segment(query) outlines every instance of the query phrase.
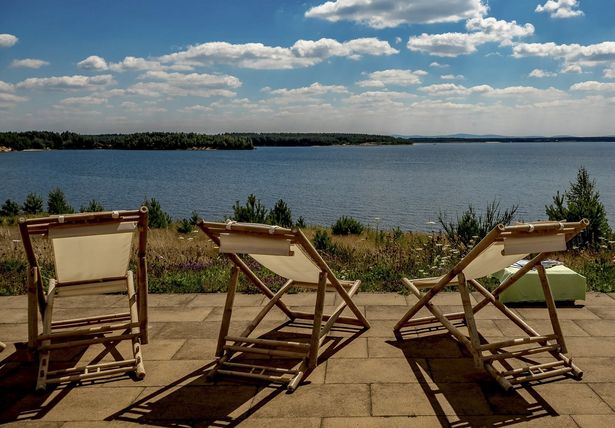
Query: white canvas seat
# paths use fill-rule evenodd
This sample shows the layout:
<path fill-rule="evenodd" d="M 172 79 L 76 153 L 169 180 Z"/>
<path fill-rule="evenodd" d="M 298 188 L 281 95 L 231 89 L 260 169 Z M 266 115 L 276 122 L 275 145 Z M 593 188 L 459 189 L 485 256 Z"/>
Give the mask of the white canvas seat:
<path fill-rule="evenodd" d="M 442 325 L 471 353 L 478 368 L 484 368 L 506 390 L 519 383 L 570 374 L 577 378 L 582 377 L 582 371 L 564 355 L 567 351 L 547 276 L 541 262 L 554 252 L 565 251 L 567 242 L 581 232 L 588 224 L 587 219 L 580 222 L 540 222 L 510 226 L 498 225 L 446 274 L 440 277 L 419 279 L 402 279 L 403 284 L 418 298 L 418 302 L 401 318 L 393 329 L 398 340 L 404 340 L 404 329 L 410 328 L 415 333 L 435 323 Z M 537 269 L 546 302 L 553 333 L 544 335 L 539 333 L 498 300 L 499 295 L 532 268 Z M 474 318 L 475 314 L 490 303 L 528 335 L 487 344 L 481 337 Z M 450 286 L 458 287 L 464 312 L 444 314 L 439 307 L 431 302 L 435 295 Z M 488 290 L 476 280 L 501 270 L 533 254 L 530 261 L 493 291 Z M 528 363 L 524 358 L 546 354 L 555 360 L 543 363 Z M 482 300 L 472 306 L 469 292 L 472 288 L 482 296 Z M 429 310 L 433 316 L 415 317 L 422 308 Z M 506 360 L 520 359 L 522 366 L 514 368 Z M 455 322 L 462 322 L 467 328 L 468 336 L 459 329 Z M 420 289 L 429 289 L 424 294 Z"/>
<path fill-rule="evenodd" d="M 30 266 L 28 279 L 29 341 L 30 350 L 38 352 L 39 366 L 36 388 L 42 390 L 49 384 L 82 380 L 131 372 L 141 379 L 145 374 L 140 345 L 147 342 L 147 277 L 145 255 L 147 231 L 147 210 L 144 206 L 139 210 L 79 214 L 20 220 L 20 231 Z M 108 293 L 125 293 L 127 311 L 58 320 L 54 316 L 54 303 L 56 299 L 71 296 L 90 296 Z M 78 365 L 67 369 L 50 370 L 51 351 L 59 349 L 83 347 L 101 343 L 116 361 Z M 36 234 L 45 237 L 51 242 L 54 262 L 54 274 L 45 293 L 32 239 Z M 136 287 L 133 274 L 129 267 L 135 233 L 139 234 Z M 125 359 L 115 347 L 123 340 L 131 340 L 131 356 Z M 39 311 L 42 318 L 43 331 L 39 334 L 38 327 Z"/>
<path fill-rule="evenodd" d="M 234 264 L 216 351 L 217 362 L 212 374 L 229 375 L 286 384 L 289 391 L 293 391 L 310 370 L 316 367 L 320 348 L 334 324 L 339 323 L 369 328 L 369 324 L 352 300 L 360 285 L 360 281 L 339 281 L 322 258 L 301 231 L 265 225 L 229 222 L 225 223 L 206 222 L 201 220 L 198 225 L 219 248 L 219 252 L 226 255 Z M 236 289 L 240 272 L 244 274 L 258 289 L 270 299 L 253 321 L 237 337 L 228 335 Z M 277 340 L 249 337 L 275 305 L 291 320 L 299 319 L 312 321 L 311 337 L 308 343 L 294 340 Z M 292 287 L 313 288 L 317 289 L 314 313 L 291 310 L 283 301 L 283 297 Z M 266 355 L 274 358 L 295 358 L 300 361 L 294 368 L 244 364 L 232 358 L 237 355 Z M 248 255 L 262 266 L 286 280 L 285 284 L 275 293 L 260 279 L 239 255 Z M 323 315 L 325 293 L 327 289 L 337 292 L 342 300 L 330 315 Z M 355 317 L 340 317 L 345 308 L 349 308 Z"/>

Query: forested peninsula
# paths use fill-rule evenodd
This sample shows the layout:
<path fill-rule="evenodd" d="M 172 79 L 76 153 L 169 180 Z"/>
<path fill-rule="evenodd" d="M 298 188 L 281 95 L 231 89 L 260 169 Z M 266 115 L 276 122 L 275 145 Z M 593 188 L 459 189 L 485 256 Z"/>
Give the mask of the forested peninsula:
<path fill-rule="evenodd" d="M 115 134 L 85 135 L 67 131 L 61 133 L 45 131 L 30 131 L 26 132 L 8 132 L 0 133 L 0 147 L 12 150 L 53 150 L 76 149 L 155 150 L 249 150 L 259 146 L 316 146 L 372 144 L 376 145 L 389 144 L 412 144 L 404 138 L 378 135 L 358 134 L 314 133 L 237 133 L 211 134 L 167 132 L 150 132 L 126 134 Z"/>

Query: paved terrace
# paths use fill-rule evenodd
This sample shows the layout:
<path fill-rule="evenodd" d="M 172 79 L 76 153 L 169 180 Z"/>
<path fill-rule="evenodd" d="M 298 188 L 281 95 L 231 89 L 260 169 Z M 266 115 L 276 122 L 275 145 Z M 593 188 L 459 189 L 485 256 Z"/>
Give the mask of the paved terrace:
<path fill-rule="evenodd" d="M 85 427 L 104 424 L 127 425 L 138 422 L 157 426 L 194 425 L 265 427 L 325 427 L 494 426 L 527 425 L 558 428 L 615 426 L 615 295 L 592 293 L 584 304 L 559 310 L 570 353 L 585 373 L 582 381 L 567 379 L 521 387 L 505 394 L 487 374 L 474 368 L 472 359 L 447 335 L 439 331 L 423 337 L 413 337 L 400 343 L 393 340 L 392 327 L 415 299 L 395 294 L 363 294 L 356 295 L 356 300 L 373 326 L 369 331 L 336 330 L 317 368 L 292 395 L 279 388 L 256 383 L 208 382 L 205 375 L 212 365 L 225 294 L 150 295 L 150 344 L 143 348 L 147 376 L 143 381 L 134 381 L 126 376 L 114 379 L 59 387 L 42 394 L 33 393 L 36 368 L 14 342 L 24 341 L 27 333 L 25 296 L 0 298 L 0 339 L 9 345 L 0 357 L 0 422 L 24 421 L 26 425 Z M 113 307 L 124 304 L 121 296 L 102 296 L 93 301 L 79 298 L 58 300 L 58 316 L 89 316 L 96 308 Z M 486 339 L 515 334 L 514 327 L 492 308 L 485 308 L 478 317 L 479 327 Z M 231 332 L 239 330 L 254 317 L 264 298 L 256 295 L 238 295 Z M 525 307 L 514 309 L 541 331 L 551 331 L 545 308 Z M 91 359 L 100 351 L 91 349 L 56 355 L 56 362 Z M 283 320 L 282 312 L 272 312 L 257 332 L 272 335 Z M 306 309 L 314 300 L 314 294 L 287 295 L 288 304 Z M 437 302 L 452 310 L 460 310 L 459 296 L 450 293 L 438 297 Z M 286 325 L 285 330 L 306 334 L 306 328 Z M 327 294 L 326 304 L 331 308 L 335 303 L 333 294 Z"/>

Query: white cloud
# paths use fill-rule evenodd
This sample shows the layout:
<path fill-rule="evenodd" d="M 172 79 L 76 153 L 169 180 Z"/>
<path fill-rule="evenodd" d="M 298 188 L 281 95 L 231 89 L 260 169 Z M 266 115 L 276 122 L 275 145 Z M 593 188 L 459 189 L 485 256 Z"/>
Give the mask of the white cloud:
<path fill-rule="evenodd" d="M 196 88 L 188 87 L 167 82 L 140 82 L 123 89 L 113 91 L 109 91 L 108 96 L 133 96 L 156 97 L 168 96 L 169 97 L 189 96 L 204 97 L 233 97 L 237 94 L 235 92 L 227 89 L 217 88 Z"/>
<path fill-rule="evenodd" d="M 431 62 L 429 66 L 433 68 L 446 68 L 450 66 L 447 64 L 443 64 L 436 62 Z"/>
<path fill-rule="evenodd" d="M 568 18 L 580 16 L 584 15 L 583 11 L 579 10 L 579 2 L 576 0 L 549 0 L 543 5 L 537 5 L 535 12 L 539 13 L 544 12 L 549 13 L 551 18 Z"/>
<path fill-rule="evenodd" d="M 255 69 L 287 69 L 300 68 L 312 66 L 332 57 L 346 57 L 357 59 L 364 55 L 380 56 L 397 54 L 399 51 L 391 47 L 387 41 L 382 41 L 376 38 L 362 38 L 341 42 L 331 39 L 323 38 L 315 41 L 309 40 L 299 40 L 290 47 L 273 47 L 264 45 L 260 43 L 233 44 L 226 42 L 210 42 L 192 46 L 186 50 L 163 56 L 159 58 L 162 63 L 170 63 L 181 66 L 209 65 L 217 63 L 234 65 L 239 67 Z"/>
<path fill-rule="evenodd" d="M 214 110 L 213 108 L 209 106 L 199 105 L 193 105 L 191 106 L 187 106 L 180 109 L 178 111 L 185 113 L 204 112 L 210 112 Z"/>
<path fill-rule="evenodd" d="M 416 85 L 421 83 L 421 77 L 428 74 L 422 70 L 411 71 L 413 70 L 392 69 L 384 70 L 373 72 L 368 74 L 368 79 L 357 82 L 357 85 L 363 87 L 383 87 L 391 85 L 404 86 Z"/>
<path fill-rule="evenodd" d="M 13 46 L 17 43 L 18 39 L 17 37 L 11 34 L 3 33 L 5 34 L 0 34 L 0 47 L 11 47 Z"/>
<path fill-rule="evenodd" d="M 452 74 L 445 74 L 447 75 L 442 75 L 439 77 L 443 80 L 462 80 L 465 78 L 464 76 L 460 74 L 456 75 Z"/>
<path fill-rule="evenodd" d="M 350 21 L 364 24 L 377 29 L 394 27 L 404 24 L 429 24 L 461 21 L 470 18 L 484 15 L 487 11 L 487 6 L 483 4 L 481 0 L 417 0 L 409 1 L 387 0 L 334 0 L 311 8 L 305 13 L 305 17 L 323 19 L 331 22 Z"/>
<path fill-rule="evenodd" d="M 27 100 L 27 98 L 13 94 L 15 88 L 14 85 L 0 80 L 0 108 L 9 108 L 14 107 L 15 103 L 22 102 Z"/>
<path fill-rule="evenodd" d="M 346 93 L 347 89 L 343 86 L 339 85 L 323 85 L 318 82 L 316 82 L 307 87 L 303 87 L 290 89 L 285 88 L 277 89 L 269 91 L 270 94 L 278 96 L 293 97 L 318 96 L 324 95 L 330 93 Z"/>
<path fill-rule="evenodd" d="M 604 77 L 608 79 L 615 79 L 615 64 L 614 64 L 609 68 L 604 69 L 603 74 Z"/>
<path fill-rule="evenodd" d="M 615 83 L 610 83 L 612 82 L 607 83 L 595 81 L 586 81 L 584 82 L 580 82 L 572 85 L 570 88 L 571 91 L 589 91 L 608 92 L 615 91 Z"/>
<path fill-rule="evenodd" d="M 67 76 L 61 76 L 37 78 L 29 78 L 14 85 L 18 88 L 23 89 L 49 89 L 62 90 L 85 89 L 95 89 L 115 83 L 111 75 L 107 74 L 106 75 L 88 76 L 79 75 Z"/>
<path fill-rule="evenodd" d="M 557 73 L 552 72 L 543 70 L 541 69 L 534 69 L 529 73 L 529 77 L 539 78 L 552 77 L 557 76 Z"/>
<path fill-rule="evenodd" d="M 563 73 L 575 73 L 579 74 L 584 72 L 583 71 L 582 67 L 578 64 L 564 64 L 560 71 Z"/>
<path fill-rule="evenodd" d="M 546 57 L 564 61 L 564 67 L 569 66 L 575 66 L 568 71 L 581 72 L 581 67 L 593 67 L 598 65 L 615 61 L 615 42 L 611 41 L 608 41 L 590 45 L 570 44 L 563 44 L 559 45 L 553 42 L 543 43 L 518 43 L 513 46 L 513 56 L 518 58 L 527 57 Z"/>
<path fill-rule="evenodd" d="M 519 38 L 529 36 L 534 33 L 534 25 L 527 23 L 522 26 L 513 21 L 496 20 L 492 17 L 486 18 L 478 17 L 470 19 L 466 22 L 467 33 L 454 32 L 435 34 L 422 33 L 421 35 L 410 37 L 407 45 L 408 49 L 437 56 L 452 57 L 474 53 L 480 45 L 491 42 L 496 42 L 502 46 L 511 44 L 513 38 Z"/>
<path fill-rule="evenodd" d="M 492 97 L 525 97 L 529 96 L 555 98 L 561 97 L 565 96 L 565 92 L 552 87 L 545 89 L 541 89 L 528 86 L 513 86 L 501 88 L 494 88 L 489 85 L 479 85 L 470 87 L 466 87 L 462 85 L 451 83 L 444 83 L 440 84 L 435 84 L 419 88 L 419 91 L 423 92 L 432 96 L 461 96 L 480 95 Z"/>
<path fill-rule="evenodd" d="M 101 57 L 96 55 L 92 55 L 81 61 L 77 63 L 77 67 L 82 69 L 89 70 L 94 70 L 99 71 L 108 69 L 108 65 L 105 59 Z"/>
<path fill-rule="evenodd" d="M 104 104 L 108 101 L 106 98 L 94 96 L 85 96 L 81 97 L 71 97 L 63 99 L 59 104 L 69 106 L 78 105 L 99 105 Z"/>
<path fill-rule="evenodd" d="M 204 73 L 202 74 L 196 73 L 186 74 L 175 72 L 170 73 L 163 71 L 148 71 L 141 76 L 142 79 L 147 79 L 165 81 L 177 87 L 185 88 L 214 87 L 222 87 L 237 88 L 241 86 L 241 81 L 236 77 L 229 75 L 208 74 Z"/>
<path fill-rule="evenodd" d="M 17 68 L 26 68 L 37 69 L 41 67 L 49 64 L 49 62 L 42 60 L 36 59 L 27 58 L 23 59 L 16 59 L 11 62 L 10 67 Z"/>

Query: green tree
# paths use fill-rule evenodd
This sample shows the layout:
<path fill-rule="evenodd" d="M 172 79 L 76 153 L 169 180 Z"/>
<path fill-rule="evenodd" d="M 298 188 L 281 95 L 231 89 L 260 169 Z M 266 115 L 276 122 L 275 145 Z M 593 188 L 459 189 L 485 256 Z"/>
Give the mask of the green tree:
<path fill-rule="evenodd" d="M 31 215 L 40 214 L 43 210 L 43 199 L 38 195 L 34 193 L 29 193 L 26 197 L 22 206 L 22 211 L 26 214 Z"/>
<path fill-rule="evenodd" d="M 20 207 L 18 203 L 8 198 L 0 208 L 0 217 L 14 217 L 18 215 L 20 210 Z"/>
<path fill-rule="evenodd" d="M 169 214 L 163 211 L 161 207 L 159 202 L 154 198 L 148 199 L 146 198 L 142 205 L 146 206 L 148 209 L 148 226 L 151 228 L 167 228 L 171 224 L 172 220 Z"/>
<path fill-rule="evenodd" d="M 250 194 L 247 199 L 245 206 L 241 206 L 237 200 L 233 208 L 233 215 L 231 219 L 239 222 L 258 223 L 266 223 L 268 215 L 268 211 L 264 205 L 258 200 L 254 194 Z"/>
<path fill-rule="evenodd" d="M 104 208 L 102 204 L 94 199 L 92 199 L 88 204 L 84 206 L 82 205 L 80 208 L 80 212 L 100 212 L 104 211 Z"/>
<path fill-rule="evenodd" d="M 283 227 L 291 228 L 293 225 L 292 214 L 290 209 L 287 205 L 284 200 L 280 199 L 276 203 L 269 213 L 267 217 L 267 224 L 277 225 Z"/>
<path fill-rule="evenodd" d="M 49 192 L 47 205 L 49 214 L 67 214 L 74 213 L 74 210 L 67 201 L 65 197 L 64 193 L 61 189 L 56 187 Z"/>
<path fill-rule="evenodd" d="M 597 247 L 600 242 L 600 238 L 606 238 L 611 235 L 611 230 L 608 224 L 606 210 L 600 200 L 600 195 L 596 188 L 595 180 L 591 179 L 589 173 L 585 167 L 581 166 L 577 172 L 576 181 L 570 183 L 570 187 L 563 195 L 558 192 L 553 198 L 553 204 L 545 206 L 546 214 L 550 220 L 580 221 L 584 218 L 588 219 L 590 223 L 586 229 L 578 236 L 574 239 L 572 244 L 582 246 L 588 246 Z"/>

